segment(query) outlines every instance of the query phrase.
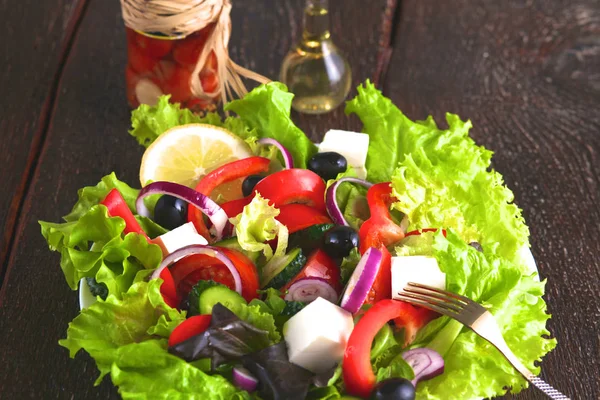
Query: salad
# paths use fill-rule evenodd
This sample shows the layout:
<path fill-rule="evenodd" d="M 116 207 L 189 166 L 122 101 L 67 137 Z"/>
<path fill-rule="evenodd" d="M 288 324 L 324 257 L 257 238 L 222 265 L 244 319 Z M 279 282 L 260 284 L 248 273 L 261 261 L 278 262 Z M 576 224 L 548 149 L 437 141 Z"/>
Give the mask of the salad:
<path fill-rule="evenodd" d="M 222 119 L 217 113 L 199 117 L 162 97 L 155 107 L 142 105 L 133 111 L 131 135 L 147 148 L 140 164 L 140 190 L 109 174 L 96 185 L 80 189 L 77 202 L 62 223 L 39 222 L 50 249 L 60 253 L 60 265 L 70 289 L 90 290 L 96 300 L 70 322 L 65 339 L 58 341 L 73 357 L 82 349 L 94 359 L 99 371 L 97 385 L 108 375 L 124 399 L 316 399 L 361 398 L 390 399 L 481 399 L 523 390 L 528 384 L 494 347 L 456 321 L 394 299 L 409 280 L 438 287 L 469 297 L 488 308 L 494 314 L 510 348 L 530 370 L 538 373 L 540 359 L 557 345 L 546 328 L 545 287 L 527 261 L 529 230 L 500 174 L 490 168 L 492 152 L 476 144 L 468 135 L 471 123 L 447 113 L 448 130 L 439 128 L 432 118 L 413 122 L 367 81 L 346 105 L 346 114 L 355 114 L 363 122 L 363 133 L 330 130 L 318 147 L 290 120 L 291 95 L 281 83 L 262 85 L 224 108 L 235 115 Z"/>

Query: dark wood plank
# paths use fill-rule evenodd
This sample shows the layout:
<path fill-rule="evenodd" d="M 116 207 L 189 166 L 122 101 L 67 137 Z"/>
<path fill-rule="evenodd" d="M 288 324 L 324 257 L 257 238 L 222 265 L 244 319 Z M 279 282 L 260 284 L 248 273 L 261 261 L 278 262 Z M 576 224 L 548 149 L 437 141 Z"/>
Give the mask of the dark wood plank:
<path fill-rule="evenodd" d="M 3 167 L 0 171 L 0 180 L 3 186 L 0 204 L 0 287 L 3 280 L 4 272 L 19 213 L 28 185 L 30 174 L 36 163 L 56 88 L 56 79 L 66 52 L 71 34 L 85 3 L 83 0 L 72 1 L 58 0 L 42 2 L 26 0 L 18 2 L 0 2 L 0 19 L 2 26 L 3 50 L 0 54 L 0 86 L 2 93 L 0 100 L 0 130 L 3 138 L 0 142 L 0 152 L 3 158 Z"/>
<path fill-rule="evenodd" d="M 49 252 L 36 224 L 38 219 L 58 221 L 70 208 L 76 199 L 76 189 L 95 183 L 105 174 L 115 171 L 119 177 L 135 185 L 143 149 L 127 134 L 129 115 L 124 89 L 125 39 L 118 2 L 91 0 L 60 82 L 56 106 L 43 149 L 22 213 L 24 217 L 18 227 L 5 283 L 0 291 L 0 364 L 10 366 L 10 374 L 0 374 L 0 398 L 61 398 L 103 399 L 119 397 L 107 378 L 97 389 L 92 385 L 97 375 L 95 367 L 88 357 L 80 355 L 71 361 L 66 350 L 58 346 L 57 341 L 65 336 L 67 325 L 78 313 L 77 295 L 68 289 L 59 267 L 57 255 Z M 302 2 L 258 1 L 234 2 L 231 53 L 236 61 L 271 77 L 276 77 L 280 63 L 298 33 Z M 373 75 L 376 63 L 378 34 L 377 29 L 385 3 L 381 1 L 381 7 L 360 14 L 352 13 L 348 5 L 357 10 L 362 1 L 333 2 L 333 30 L 341 47 L 350 53 L 354 45 L 361 51 L 351 52 L 355 83 Z M 339 110 L 327 117 L 300 118 L 303 127 L 312 131 L 316 138 L 329 126 L 344 128 L 351 125 Z"/>
<path fill-rule="evenodd" d="M 599 288 L 600 276 L 600 236 L 597 223 L 600 219 L 600 34 L 600 7 L 597 1 L 550 2 L 544 1 L 458 1 L 448 2 L 411 0 L 403 2 L 401 19 L 385 91 L 410 117 L 420 119 L 432 113 L 440 123 L 446 110 L 473 120 L 473 135 L 477 142 L 495 150 L 494 167 L 505 175 L 506 184 L 513 189 L 531 229 L 532 250 L 543 278 L 548 278 L 546 299 L 553 317 L 548 326 L 560 345 L 544 360 L 542 377 L 575 398 L 600 398 L 600 354 L 598 338 L 600 314 Z M 545 399 L 539 391 L 530 389 L 515 397 L 521 399 Z"/>

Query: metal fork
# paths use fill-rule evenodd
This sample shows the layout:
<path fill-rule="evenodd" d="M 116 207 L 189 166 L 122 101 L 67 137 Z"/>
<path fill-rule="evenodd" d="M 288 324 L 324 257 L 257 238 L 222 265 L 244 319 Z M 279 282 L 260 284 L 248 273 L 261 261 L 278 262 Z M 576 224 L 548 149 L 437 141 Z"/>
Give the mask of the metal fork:
<path fill-rule="evenodd" d="M 527 369 L 507 346 L 500 329 L 493 315 L 485 308 L 476 302 L 464 296 L 417 283 L 409 282 L 397 298 L 414 305 L 421 306 L 452 318 L 458 321 L 471 329 L 481 337 L 496 347 L 513 366 L 526 379 L 552 399 L 559 400 L 570 400 L 569 398 L 535 375 Z"/>

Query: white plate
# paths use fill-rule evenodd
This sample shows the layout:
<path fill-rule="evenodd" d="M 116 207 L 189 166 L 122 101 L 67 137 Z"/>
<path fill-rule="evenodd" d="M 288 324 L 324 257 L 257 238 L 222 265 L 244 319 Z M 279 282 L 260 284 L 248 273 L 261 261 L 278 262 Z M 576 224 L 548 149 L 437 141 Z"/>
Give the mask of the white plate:
<path fill-rule="evenodd" d="M 96 298 L 92 295 L 85 279 L 86 278 L 80 279 L 79 292 L 79 304 L 81 309 L 88 307 L 96 301 Z M 524 245 L 519 252 L 519 253 L 524 263 L 529 269 L 530 273 L 538 272 L 537 266 L 534 258 L 528 245 Z M 539 280 L 539 274 L 538 277 Z"/>

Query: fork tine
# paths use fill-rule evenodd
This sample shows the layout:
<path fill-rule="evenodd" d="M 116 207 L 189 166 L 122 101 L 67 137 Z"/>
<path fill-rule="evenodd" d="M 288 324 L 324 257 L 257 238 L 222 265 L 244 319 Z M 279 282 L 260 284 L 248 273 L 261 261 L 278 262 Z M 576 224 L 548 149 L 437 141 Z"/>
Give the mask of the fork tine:
<path fill-rule="evenodd" d="M 431 310 L 436 312 L 440 314 L 447 315 L 455 318 L 458 314 L 450 309 L 446 308 L 439 307 L 431 303 L 414 298 L 409 295 L 404 293 L 400 293 L 398 299 L 414 305 L 420 306 Z"/>
<path fill-rule="evenodd" d="M 466 306 L 467 304 L 453 297 L 442 294 L 444 293 L 435 292 L 420 288 L 411 286 L 409 285 L 402 290 L 405 292 L 412 293 L 421 295 L 426 296 L 429 298 L 434 298 L 456 306 L 462 308 Z"/>
<path fill-rule="evenodd" d="M 423 289 L 438 293 L 438 294 L 448 296 L 458 300 L 460 300 L 468 304 L 473 303 L 473 301 L 467 297 L 451 292 L 444 290 L 439 289 L 434 287 L 418 283 L 412 282 L 408 282 L 408 286 L 410 287 L 414 287 Z"/>
<path fill-rule="evenodd" d="M 439 299 L 435 297 L 425 294 L 424 295 L 419 293 L 407 292 L 406 290 L 398 294 L 418 300 L 423 301 L 442 308 L 448 309 L 457 313 L 462 312 L 462 305 L 458 305 L 448 302 L 444 301 L 444 299 Z"/>

